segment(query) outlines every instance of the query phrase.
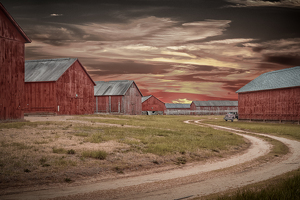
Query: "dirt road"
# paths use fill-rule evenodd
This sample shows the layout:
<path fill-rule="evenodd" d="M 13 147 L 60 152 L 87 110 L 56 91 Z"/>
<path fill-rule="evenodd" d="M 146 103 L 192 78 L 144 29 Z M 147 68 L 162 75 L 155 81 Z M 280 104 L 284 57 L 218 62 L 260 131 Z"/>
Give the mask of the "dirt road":
<path fill-rule="evenodd" d="M 49 199 L 53 198 L 58 199 L 147 199 L 178 199 L 183 198 L 187 199 L 219 192 L 257 182 L 265 180 L 273 177 L 299 168 L 300 166 L 300 142 L 274 136 L 259 134 L 281 141 L 289 147 L 290 153 L 282 158 L 270 163 L 265 163 L 256 167 L 252 167 L 246 170 L 245 166 L 240 168 L 244 171 L 238 170 L 224 171 L 220 169 L 229 169 L 233 167 L 238 168 L 244 164 L 254 160 L 269 153 L 271 145 L 260 138 L 244 134 L 246 132 L 219 126 L 204 124 L 199 121 L 194 121 L 195 125 L 206 126 L 210 126 L 216 129 L 223 129 L 241 135 L 249 140 L 252 144 L 248 150 L 242 154 L 237 155 L 225 160 L 219 160 L 215 162 L 206 163 L 205 165 L 188 165 L 181 168 L 165 172 L 105 181 L 91 184 L 64 188 L 56 188 L 47 190 L 27 192 L 26 193 L 1 196 L 1 199 Z M 186 121 L 186 123 L 191 123 L 191 121 Z"/>

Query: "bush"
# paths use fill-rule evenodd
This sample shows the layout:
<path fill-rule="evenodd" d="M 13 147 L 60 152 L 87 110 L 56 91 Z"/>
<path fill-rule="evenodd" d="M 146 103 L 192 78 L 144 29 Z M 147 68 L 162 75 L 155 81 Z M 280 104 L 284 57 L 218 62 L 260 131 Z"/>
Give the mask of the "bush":
<path fill-rule="evenodd" d="M 75 150 L 71 149 L 67 151 L 67 154 L 75 154 Z"/>
<path fill-rule="evenodd" d="M 53 153 L 61 154 L 65 154 L 67 151 L 63 148 L 55 148 L 54 146 L 53 151 Z"/>
<path fill-rule="evenodd" d="M 88 157 L 102 160 L 106 159 L 107 155 L 107 152 L 103 151 L 84 151 L 83 153 L 82 151 L 82 156 L 84 157 Z"/>

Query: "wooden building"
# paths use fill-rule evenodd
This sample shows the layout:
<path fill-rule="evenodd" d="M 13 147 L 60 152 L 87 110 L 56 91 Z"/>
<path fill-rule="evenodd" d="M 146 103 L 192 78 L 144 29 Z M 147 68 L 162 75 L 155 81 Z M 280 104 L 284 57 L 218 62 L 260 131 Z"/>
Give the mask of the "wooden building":
<path fill-rule="evenodd" d="M 191 104 L 191 114 L 200 115 L 223 115 L 228 113 L 229 112 L 238 112 L 238 101 L 218 100 L 213 100 L 211 101 L 193 101 Z"/>
<path fill-rule="evenodd" d="M 239 104 L 238 107 L 239 116 L 239 120 L 261 120 L 266 121 L 273 120 L 280 121 L 284 120 L 291 121 L 298 121 L 299 124 L 300 116 L 300 66 L 297 67 L 289 68 L 266 73 L 259 76 L 237 91 Z"/>
<path fill-rule="evenodd" d="M 166 109 L 165 113 L 168 115 L 189 115 L 190 113 L 190 104 L 177 104 L 169 103 L 165 103 Z"/>
<path fill-rule="evenodd" d="M 142 114 L 147 115 L 163 115 L 166 109 L 165 103 L 160 100 L 154 96 L 153 95 L 149 95 L 149 96 L 142 97 Z"/>
<path fill-rule="evenodd" d="M 94 113 L 94 89 L 95 83 L 77 58 L 60 58 L 59 59 L 37 60 L 25 61 L 25 103 L 26 103 L 24 111 L 28 113 L 40 114 L 44 113 L 48 114 L 52 113 L 58 115 L 92 114 Z"/>
<path fill-rule="evenodd" d="M 135 82 L 131 80 L 122 80 L 118 81 L 96 81 L 96 86 L 94 87 L 95 105 L 95 113 L 106 113 L 119 114 L 138 115 L 142 115 L 142 107 L 141 100 L 142 94 L 138 88 Z"/>
<path fill-rule="evenodd" d="M 0 2 L 0 120 L 19 119 L 23 119 L 24 117 L 23 107 L 24 91 L 24 55 L 25 43 L 30 43 L 31 41 L 21 28 Z"/>

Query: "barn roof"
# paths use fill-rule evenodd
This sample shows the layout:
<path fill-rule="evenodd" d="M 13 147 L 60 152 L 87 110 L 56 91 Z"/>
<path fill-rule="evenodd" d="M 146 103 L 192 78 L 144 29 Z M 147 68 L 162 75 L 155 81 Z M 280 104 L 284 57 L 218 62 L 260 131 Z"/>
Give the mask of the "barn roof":
<path fill-rule="evenodd" d="M 142 97 L 142 103 L 149 99 L 149 98 L 154 97 L 155 98 L 162 103 L 165 104 L 165 103 L 161 101 L 161 100 L 152 95 L 148 95 L 150 96 L 146 96 Z"/>
<path fill-rule="evenodd" d="M 247 84 L 243 87 L 236 91 L 238 93 L 243 92 L 247 92 L 264 90 L 277 89 L 282 88 L 295 87 L 300 86 L 300 66 L 296 66 L 298 67 L 289 68 L 270 72 L 265 73 L 261 75 Z"/>
<path fill-rule="evenodd" d="M 127 91 L 133 83 L 134 84 L 136 85 L 134 81 L 132 80 L 117 80 L 115 81 L 96 81 L 96 86 L 94 86 L 94 96 L 102 96 L 121 95 L 125 95 Z M 142 95 L 142 94 L 138 88 L 137 86 L 136 86 L 140 94 Z"/>
<path fill-rule="evenodd" d="M 152 95 L 148 95 L 150 96 L 146 96 L 142 97 L 142 103 L 150 98 Z"/>
<path fill-rule="evenodd" d="M 41 82 L 56 81 L 68 70 L 70 66 L 72 66 L 74 62 L 78 61 L 81 66 L 93 83 L 95 84 L 94 82 L 77 58 L 59 58 L 57 59 L 51 59 L 33 60 L 25 61 L 25 82 Z"/>
<path fill-rule="evenodd" d="M 200 106 L 238 106 L 238 101 L 234 101 L 222 100 L 211 100 L 209 101 L 193 101 L 193 102 L 197 107 Z"/>
<path fill-rule="evenodd" d="M 14 19 L 9 13 L 6 9 L 1 3 L 0 1 L 0 10 L 2 10 L 7 17 L 12 23 L 16 28 L 18 31 L 23 37 L 25 39 L 26 43 L 31 43 L 31 39 L 27 36 L 23 30 Z"/>
<path fill-rule="evenodd" d="M 77 59 L 75 58 L 60 58 L 58 59 L 53 59 L 33 60 L 25 61 L 25 82 L 34 82 L 53 81 L 57 81 L 61 76 Z"/>
<path fill-rule="evenodd" d="M 165 103 L 166 108 L 168 109 L 175 108 L 175 109 L 178 108 L 183 109 L 184 107 L 184 109 L 189 108 L 190 108 L 190 104 L 179 104 Z"/>

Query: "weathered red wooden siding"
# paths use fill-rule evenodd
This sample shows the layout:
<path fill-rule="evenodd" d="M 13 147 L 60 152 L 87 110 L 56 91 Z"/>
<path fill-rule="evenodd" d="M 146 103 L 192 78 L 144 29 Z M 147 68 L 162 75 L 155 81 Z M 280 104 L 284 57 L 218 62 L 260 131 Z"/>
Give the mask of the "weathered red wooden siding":
<path fill-rule="evenodd" d="M 24 38 L 17 29 L 7 17 L 0 8 L 0 120 L 13 119 L 22 119 L 24 116 L 23 108 L 24 88 L 24 43 L 26 42 Z"/>
<path fill-rule="evenodd" d="M 94 113 L 94 85 L 92 81 L 81 66 L 77 60 L 56 82 L 57 112 L 58 115 L 65 115 L 86 114 L 90 114 Z M 57 110 L 59 106 L 59 111 Z"/>
<path fill-rule="evenodd" d="M 73 65 L 69 67 L 67 71 L 55 82 L 25 82 L 25 113 L 54 113 L 58 115 L 90 114 L 94 113 L 94 84 L 83 69 L 77 60 Z"/>
<path fill-rule="evenodd" d="M 195 111 L 191 113 L 193 114 L 197 114 L 214 115 L 221 115 L 225 114 L 230 111 L 238 112 L 238 106 L 196 106 L 194 102 L 192 102 L 191 107 L 190 106 L 191 111 Z"/>
<path fill-rule="evenodd" d="M 25 101 L 24 112 L 27 113 L 56 113 L 57 109 L 56 94 L 56 86 L 55 82 L 29 82 L 25 83 L 25 94 L 24 103 Z"/>
<path fill-rule="evenodd" d="M 300 87 L 294 87 L 296 88 L 291 88 L 270 90 L 253 92 L 239 93 L 238 98 L 239 106 L 238 104 L 239 119 L 267 120 L 285 120 L 300 121 Z"/>
<path fill-rule="evenodd" d="M 95 112 L 106 113 L 110 112 L 109 111 L 109 96 L 95 96 Z"/>
<path fill-rule="evenodd" d="M 166 109 L 165 104 L 153 96 L 151 96 L 151 97 L 142 103 L 142 111 L 165 111 Z"/>
<path fill-rule="evenodd" d="M 115 95 L 117 96 L 96 96 L 95 99 L 95 112 L 106 113 L 124 113 L 123 102 L 123 96 L 119 95 Z"/>
<path fill-rule="evenodd" d="M 124 105 L 123 103 L 124 109 L 124 114 L 137 115 L 141 115 L 142 113 L 142 107 L 141 98 L 142 96 L 137 87 L 135 84 L 132 84 L 130 88 L 127 91 L 124 97 Z"/>
<path fill-rule="evenodd" d="M 196 106 L 194 102 L 192 102 L 190 106 L 190 110 L 196 110 Z"/>

